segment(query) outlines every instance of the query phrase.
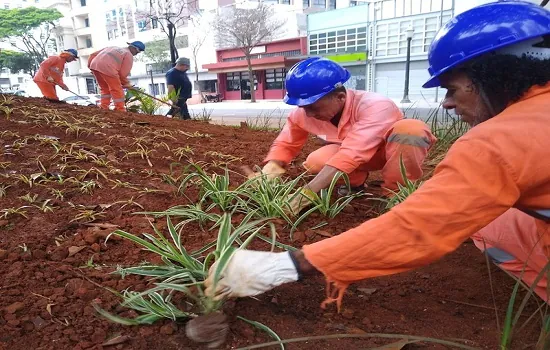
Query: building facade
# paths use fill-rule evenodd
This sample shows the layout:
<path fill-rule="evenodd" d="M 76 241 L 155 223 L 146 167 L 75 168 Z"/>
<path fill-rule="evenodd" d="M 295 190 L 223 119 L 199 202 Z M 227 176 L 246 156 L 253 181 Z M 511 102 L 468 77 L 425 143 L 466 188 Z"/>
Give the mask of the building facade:
<path fill-rule="evenodd" d="M 428 79 L 428 71 L 427 54 L 431 43 L 438 29 L 453 16 L 454 0 L 385 0 L 372 2 L 356 6 L 308 15 L 308 55 L 313 56 L 324 56 L 340 63 L 352 73 L 352 78 L 347 85 L 353 88 L 375 91 L 395 99 L 403 97 L 405 85 L 405 73 L 407 46 L 407 30 L 412 30 L 410 64 L 409 99 L 414 100 L 425 99 L 432 102 L 441 97 L 435 89 L 422 89 L 421 85 Z"/>
<path fill-rule="evenodd" d="M 240 48 L 223 49 L 217 50 L 217 63 L 202 65 L 211 73 L 217 73 L 218 91 L 225 100 L 246 100 L 251 98 L 251 94 L 255 93 L 256 99 L 282 99 L 285 94 L 284 82 L 287 70 L 307 53 L 306 38 L 302 37 L 276 41 L 256 46 L 252 52 L 251 66 L 254 73 L 254 90 L 250 85 L 248 65 L 244 54 Z"/>

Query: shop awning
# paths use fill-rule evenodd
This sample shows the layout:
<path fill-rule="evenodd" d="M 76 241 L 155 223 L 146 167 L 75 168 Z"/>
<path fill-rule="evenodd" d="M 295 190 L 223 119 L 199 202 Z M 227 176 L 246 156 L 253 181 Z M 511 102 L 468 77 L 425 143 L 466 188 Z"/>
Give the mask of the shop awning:
<path fill-rule="evenodd" d="M 252 60 L 252 69 L 256 71 L 259 70 L 273 69 L 289 67 L 301 59 L 297 57 L 292 57 L 276 56 L 274 57 L 269 57 Z M 208 73 L 224 73 L 246 71 L 248 70 L 248 68 L 246 60 L 239 60 L 237 61 L 229 61 L 203 65 L 203 68 L 208 69 Z"/>

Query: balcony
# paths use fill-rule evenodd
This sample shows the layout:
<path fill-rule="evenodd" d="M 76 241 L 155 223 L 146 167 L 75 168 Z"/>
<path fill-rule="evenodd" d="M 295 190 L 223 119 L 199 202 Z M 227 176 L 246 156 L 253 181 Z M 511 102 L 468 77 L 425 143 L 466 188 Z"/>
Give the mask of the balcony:
<path fill-rule="evenodd" d="M 92 29 L 91 27 L 82 27 L 74 30 L 74 35 L 77 36 L 86 36 L 91 35 L 93 30 Z"/>
<path fill-rule="evenodd" d="M 90 12 L 92 10 L 90 6 L 76 6 L 78 7 L 73 7 L 70 13 L 70 15 L 74 17 L 87 16 Z"/>
<path fill-rule="evenodd" d="M 92 47 L 88 48 L 84 47 L 85 48 L 78 48 L 79 57 L 80 56 L 88 56 L 92 54 L 92 53 L 96 51 L 96 49 Z"/>

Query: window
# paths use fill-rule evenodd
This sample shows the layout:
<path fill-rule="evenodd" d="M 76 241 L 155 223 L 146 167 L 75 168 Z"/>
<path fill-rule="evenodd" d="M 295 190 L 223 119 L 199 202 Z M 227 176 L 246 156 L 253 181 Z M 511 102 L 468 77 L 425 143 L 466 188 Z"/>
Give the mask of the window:
<path fill-rule="evenodd" d="M 97 88 L 95 82 L 93 78 L 86 78 L 86 86 L 88 94 L 96 94 L 97 92 Z"/>
<path fill-rule="evenodd" d="M 149 84 L 149 93 L 154 96 L 160 95 L 159 94 L 159 84 L 157 83 L 153 84 Z"/>
<path fill-rule="evenodd" d="M 336 9 L 336 0 L 329 0 L 328 8 L 331 9 Z"/>
<path fill-rule="evenodd" d="M 227 91 L 240 91 L 240 75 L 239 71 L 234 73 L 227 73 L 226 76 L 227 87 L 226 88 Z"/>
<path fill-rule="evenodd" d="M 89 18 L 85 18 L 84 23 L 85 27 L 90 27 Z"/>
<path fill-rule="evenodd" d="M 155 18 L 153 18 L 151 22 L 152 28 L 154 29 L 158 28 L 158 20 Z"/>
<path fill-rule="evenodd" d="M 326 8 L 326 0 L 312 0 L 312 7 L 319 7 Z"/>
<path fill-rule="evenodd" d="M 309 7 L 309 0 L 303 0 L 303 7 L 305 8 Z"/>
<path fill-rule="evenodd" d="M 351 0 L 350 1 L 349 7 L 350 5 L 350 7 L 357 6 L 357 1 Z"/>
<path fill-rule="evenodd" d="M 91 48 L 93 46 L 92 44 L 92 40 L 91 38 L 87 38 L 86 41 L 86 46 L 87 48 Z"/>
<path fill-rule="evenodd" d="M 138 21 L 138 29 L 140 32 L 143 31 L 147 30 L 146 25 L 146 21 L 144 20 L 140 20 L 142 21 Z"/>
<path fill-rule="evenodd" d="M 24 78 L 22 77 L 18 77 L 17 80 L 19 84 L 22 84 L 24 82 Z"/>
<path fill-rule="evenodd" d="M 284 83 L 286 76 L 286 70 L 287 69 L 284 68 L 280 69 L 273 69 L 267 70 L 265 71 L 266 77 L 266 90 L 284 89 Z"/>
<path fill-rule="evenodd" d="M 290 5 L 290 0 L 280 0 L 280 4 L 285 4 Z"/>
<path fill-rule="evenodd" d="M 164 83 L 160 83 L 160 93 L 161 95 L 165 95 L 166 93 L 166 84 Z"/>
<path fill-rule="evenodd" d="M 9 4 L 4 4 L 4 8 L 7 9 L 9 9 L 10 8 Z"/>
<path fill-rule="evenodd" d="M 360 27 L 358 28 L 350 28 L 348 29 L 315 34 L 310 34 L 309 41 L 309 54 L 324 54 L 344 52 L 359 52 L 366 51 L 366 43 L 367 27 Z"/>
<path fill-rule="evenodd" d="M 80 0 L 81 6 L 84 6 L 82 7 L 86 6 L 86 0 Z"/>

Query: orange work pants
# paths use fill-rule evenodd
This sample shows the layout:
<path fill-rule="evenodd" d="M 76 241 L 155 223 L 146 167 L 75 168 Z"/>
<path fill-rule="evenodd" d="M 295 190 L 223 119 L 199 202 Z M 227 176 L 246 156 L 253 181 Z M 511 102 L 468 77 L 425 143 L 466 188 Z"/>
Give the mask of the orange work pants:
<path fill-rule="evenodd" d="M 109 109 L 110 102 L 112 98 L 116 110 L 121 111 L 126 111 L 125 104 L 125 97 L 121 82 L 120 77 L 116 76 L 108 76 L 101 73 L 97 71 L 91 70 L 100 88 L 100 107 L 103 109 Z"/>
<path fill-rule="evenodd" d="M 436 140 L 425 123 L 419 120 L 408 119 L 404 119 L 395 123 L 392 127 L 386 134 L 384 138 L 385 142 L 378 150 L 369 162 L 361 165 L 355 170 L 348 175 L 351 186 L 355 187 L 363 185 L 371 171 L 381 170 L 385 188 L 393 190 L 397 189 L 397 183 L 403 182 L 400 170 L 399 161 L 401 155 L 405 166 L 407 178 L 414 181 L 420 178 L 423 174 L 422 165 L 429 149 Z M 339 151 L 340 144 L 328 144 L 309 154 L 303 165 L 308 172 L 315 174 L 319 172 L 325 165 L 331 157 Z"/>
<path fill-rule="evenodd" d="M 35 82 L 36 84 L 39 88 L 45 98 L 55 100 L 59 100 L 59 99 L 56 92 L 56 87 L 54 84 L 47 82 Z"/>
<path fill-rule="evenodd" d="M 548 257 L 545 253 L 543 235 L 548 233 L 549 225 L 517 209 L 510 209 L 491 223 L 472 236 L 472 240 L 481 251 L 485 251 L 492 260 L 502 269 L 508 271 L 534 290 L 548 304 L 547 285 L 547 278 L 545 273 L 535 287 L 533 284 L 539 274 L 548 262 Z"/>

